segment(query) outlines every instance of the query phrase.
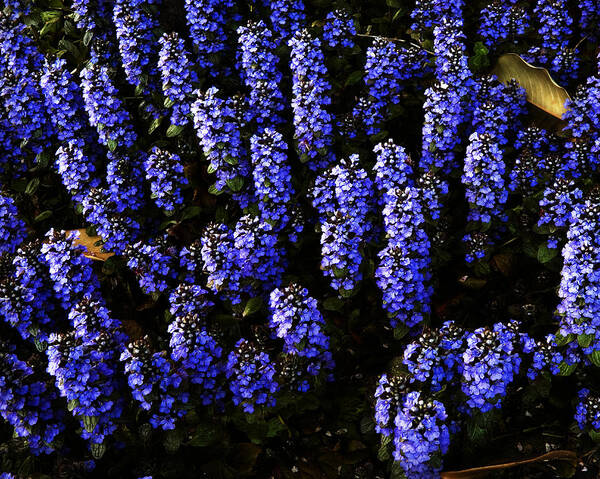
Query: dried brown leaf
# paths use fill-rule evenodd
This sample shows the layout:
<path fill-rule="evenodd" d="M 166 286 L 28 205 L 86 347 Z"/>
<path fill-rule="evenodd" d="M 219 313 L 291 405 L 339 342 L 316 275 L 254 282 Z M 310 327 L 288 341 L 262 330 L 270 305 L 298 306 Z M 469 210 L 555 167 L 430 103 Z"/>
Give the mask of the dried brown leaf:
<path fill-rule="evenodd" d="M 526 98 L 531 104 L 556 118 L 561 119 L 566 111 L 565 104 L 566 100 L 570 98 L 568 92 L 554 81 L 547 70 L 543 68 L 534 66 L 522 59 L 519 55 L 512 53 L 508 53 L 501 56 L 498 60 L 493 72 L 501 82 L 506 83 L 514 78 L 526 91 Z"/>

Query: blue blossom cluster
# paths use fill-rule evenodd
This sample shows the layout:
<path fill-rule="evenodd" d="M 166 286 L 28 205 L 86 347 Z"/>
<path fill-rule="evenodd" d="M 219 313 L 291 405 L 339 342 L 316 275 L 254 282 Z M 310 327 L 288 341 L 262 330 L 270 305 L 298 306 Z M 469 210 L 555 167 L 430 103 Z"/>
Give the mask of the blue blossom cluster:
<path fill-rule="evenodd" d="M 362 260 L 360 249 L 372 228 L 372 224 L 369 218 L 374 206 L 372 196 L 373 184 L 366 172 L 360 165 L 359 156 L 355 154 L 327 170 L 317 178 L 311 192 L 313 205 L 318 212 L 321 225 L 321 245 L 322 251 L 321 268 L 327 276 L 331 278 L 331 286 L 342 296 L 350 296 L 362 278 L 360 267 Z"/>
<path fill-rule="evenodd" d="M 254 289 L 261 289 L 268 292 L 274 287 L 280 286 L 281 276 L 284 271 L 285 263 L 285 250 L 278 243 L 278 237 L 271 225 L 258 217 L 244 215 L 237 222 L 233 233 L 234 247 L 237 257 L 237 265 L 241 272 L 242 281 Z"/>
<path fill-rule="evenodd" d="M 119 351 L 126 337 L 116 329 L 96 330 L 86 329 L 85 337 L 79 337 L 75 331 L 51 335 L 47 351 L 48 361 L 48 373 L 54 376 L 56 385 L 61 395 L 65 397 L 73 414 L 79 417 L 82 428 L 81 436 L 93 445 L 100 445 L 100 448 L 93 448 L 92 452 L 98 456 L 102 456 L 106 438 L 114 433 L 117 427 L 115 420 L 121 416 L 124 404 L 121 389 L 121 382 L 117 374 L 118 368 Z"/>
<path fill-rule="evenodd" d="M 600 397 L 593 393 L 588 388 L 582 388 L 578 393 L 579 401 L 576 408 L 575 419 L 578 425 L 581 430 L 590 430 L 596 432 L 600 431 Z"/>
<path fill-rule="evenodd" d="M 30 450 L 34 455 L 47 454 L 54 452 L 58 436 L 65 428 L 63 420 L 63 410 L 57 405 L 57 393 L 47 379 L 38 377 L 31 366 L 17 357 L 15 353 L 15 346 L 4 342 L 0 346 L 0 416 L 14 428 L 14 436 L 27 439 Z"/>
<path fill-rule="evenodd" d="M 508 194 L 504 184 L 505 166 L 503 159 L 503 154 L 495 138 L 489 134 L 473 133 L 469 139 L 462 178 L 466 190 L 465 195 L 470 207 L 468 220 L 480 223 L 490 223 L 494 217 L 503 217 L 503 207 L 507 200 Z"/>
<path fill-rule="evenodd" d="M 574 180 L 568 176 L 559 176 L 553 182 L 544 189 L 543 196 L 539 202 L 541 214 L 537 225 L 552 225 L 556 227 L 567 227 L 570 222 L 572 213 L 577 206 L 583 202 L 583 193 Z"/>
<path fill-rule="evenodd" d="M 325 322 L 317 306 L 316 300 L 309 295 L 306 289 L 297 284 L 293 283 L 286 288 L 273 290 L 270 295 L 270 307 L 272 315 L 270 321 L 270 326 L 274 331 L 276 336 L 284 341 L 283 352 L 309 359 L 306 372 L 308 376 L 298 385 L 298 390 L 305 391 L 309 389 L 309 376 L 317 376 L 322 370 L 327 373 L 333 369 L 335 365 L 329 347 L 329 338 L 324 329 Z"/>
<path fill-rule="evenodd" d="M 165 98 L 171 106 L 171 124 L 182 127 L 188 124 L 191 111 L 190 106 L 190 99 L 194 90 L 194 85 L 199 81 L 188 52 L 185 47 L 184 41 L 177 32 L 162 35 L 159 41 L 160 47 L 158 66 L 162 80 L 162 88 Z"/>
<path fill-rule="evenodd" d="M 500 407 L 502 399 L 507 393 L 507 388 L 519 371 L 521 360 L 517 347 L 520 339 L 513 329 L 497 322 L 492 329 L 484 328 L 477 329 L 468 335 L 466 339 L 467 346 L 463 354 L 463 374 L 462 389 L 467 398 L 467 405 L 472 410 L 477 409 L 483 412 Z"/>
<path fill-rule="evenodd" d="M 96 173 L 95 157 L 90 158 L 85 151 L 85 145 L 83 140 L 74 138 L 64 143 L 56 152 L 56 167 L 64 186 L 76 202 L 82 202 L 90 188 L 98 187 L 100 183 Z"/>
<path fill-rule="evenodd" d="M 131 118 L 129 112 L 125 110 L 117 89 L 114 84 L 109 68 L 100 64 L 92 63 L 80 72 L 83 96 L 85 103 L 85 108 L 89 116 L 90 124 L 97 129 L 101 143 L 113 151 L 118 147 L 125 148 L 131 148 L 136 140 L 137 136 L 131 124 Z"/>
<path fill-rule="evenodd" d="M 275 127 L 283 122 L 282 114 L 285 106 L 283 93 L 281 89 L 282 75 L 279 69 L 279 60 L 276 54 L 277 43 L 271 30 L 261 21 L 256 22 L 250 21 L 247 25 L 238 27 L 239 61 L 244 81 L 249 92 L 248 102 L 251 116 L 260 131 L 270 126 Z"/>
<path fill-rule="evenodd" d="M 597 41 L 599 33 L 598 32 L 597 26 L 600 22 L 600 5 L 593 0 L 579 0 L 578 2 L 581 15 L 579 22 L 581 30 L 591 37 L 593 41 Z"/>
<path fill-rule="evenodd" d="M 423 392 L 413 391 L 408 393 L 394 421 L 395 428 L 394 433 L 394 450 L 393 454 L 394 460 L 399 461 L 408 478 L 413 479 L 428 477 L 434 477 L 441 469 L 441 456 L 447 452 L 450 442 L 450 434 L 448 426 L 446 410 L 443 404 L 439 401 L 424 397 Z"/>
<path fill-rule="evenodd" d="M 147 0 L 116 0 L 113 9 L 113 17 L 120 54 L 127 81 L 134 86 L 144 89 L 149 82 L 150 78 L 156 75 L 155 57 L 158 49 L 152 31 L 158 27 L 158 23 L 145 7 Z"/>
<path fill-rule="evenodd" d="M 427 383 L 432 392 L 440 391 L 445 384 L 450 384 L 454 378 L 462 375 L 462 355 L 465 344 L 465 334 L 464 330 L 451 321 L 446 321 L 439 330 L 427 330 L 419 337 L 418 341 L 409 344 L 404 351 L 403 361 L 411 375 L 410 382 Z"/>
<path fill-rule="evenodd" d="M 144 179 L 143 168 L 146 156 L 144 152 L 139 151 L 131 154 L 126 154 L 119 151 L 115 152 L 108 152 L 107 156 L 108 162 L 106 166 L 106 180 L 108 187 L 108 193 L 111 201 L 115 204 L 115 208 L 118 213 L 126 211 L 136 211 L 142 208 L 144 201 L 143 187 Z"/>
<path fill-rule="evenodd" d="M 301 0 L 275 0 L 269 1 L 263 0 L 263 3 L 269 6 L 270 10 L 270 18 L 273 29 L 282 40 L 287 40 L 296 32 L 300 30 L 305 26 L 306 16 L 304 12 L 304 2 Z"/>
<path fill-rule="evenodd" d="M 75 245 L 74 241 L 78 236 L 77 232 L 68 233 L 64 231 L 58 231 L 51 229 L 46 235 L 47 242 L 42 245 L 41 252 L 43 259 L 49 270 L 49 274 L 53 284 L 54 295 L 60 302 L 64 310 L 68 311 L 86 296 L 94 297 L 100 293 L 100 285 L 92 267 L 92 261 L 81 253 L 86 249 L 80 245 Z"/>
<path fill-rule="evenodd" d="M 403 147 L 395 144 L 390 138 L 386 141 L 378 144 L 372 149 L 377 156 L 376 164 L 372 167 L 375 172 L 375 184 L 380 194 L 379 202 L 380 206 L 384 206 L 390 200 L 387 196 L 388 192 L 392 192 L 397 189 L 403 189 L 408 186 L 415 186 L 412 177 L 412 160 Z"/>
<path fill-rule="evenodd" d="M 430 268 L 430 242 L 424 227 L 425 223 L 419 190 L 410 186 L 405 188 L 388 191 L 383 212 L 386 235 L 388 242 L 386 247 L 378 253 L 380 261 L 375 273 L 377 285 L 383 294 L 383 307 L 387 311 L 392 327 L 396 327 L 401 324 L 411 327 L 423 321 L 430 312 L 430 299 L 433 291 L 429 282 L 431 277 Z"/>
<path fill-rule="evenodd" d="M 361 116 L 367 135 L 375 135 L 381 131 L 383 122 L 387 120 L 390 115 L 390 110 L 395 105 L 399 104 L 404 82 L 415 77 L 423 76 L 424 64 L 427 59 L 425 51 L 416 47 L 400 48 L 395 41 L 381 38 L 376 38 L 366 52 L 366 58 L 364 82 L 366 87 L 365 91 L 366 99 L 356 105 L 353 114 Z"/>
<path fill-rule="evenodd" d="M 120 356 L 120 360 L 125 363 L 124 369 L 127 376 L 127 381 L 132 391 L 133 396 L 143 409 L 151 413 L 149 421 L 153 428 L 160 428 L 164 430 L 170 430 L 175 428 L 176 420 L 184 416 L 187 412 L 186 405 L 189 399 L 189 393 L 179 390 L 183 379 L 181 374 L 173 368 L 166 356 L 165 352 L 153 352 L 149 338 L 144 337 L 128 344 Z"/>
<path fill-rule="evenodd" d="M 540 128 L 534 126 L 530 126 L 518 132 L 515 147 L 519 152 L 514 165 L 510 173 L 510 181 L 507 186 L 510 191 L 514 192 L 518 191 L 524 193 L 533 191 L 538 185 L 543 184 L 547 156 L 549 152 L 549 141 L 547 132 Z"/>
<path fill-rule="evenodd" d="M 14 201 L 11 197 L 4 194 L 0 194 L 0 253 L 13 253 L 25 239 L 27 234 L 25 223 L 19 218 L 17 208 Z"/>
<path fill-rule="evenodd" d="M 292 92 L 292 99 L 291 104 L 294 114 L 295 137 L 300 160 L 314 170 L 326 167 L 333 159 L 333 153 L 329 150 L 332 143 L 334 117 L 328 110 L 331 100 L 330 94 L 331 86 L 327 78 L 327 70 L 320 39 L 312 35 L 307 29 L 297 31 L 289 41 L 289 45 L 291 49 L 291 60 L 290 67 L 293 73 Z"/>
<path fill-rule="evenodd" d="M 247 206 L 248 198 L 244 195 L 239 194 L 244 185 L 244 179 L 250 175 L 251 167 L 242 140 L 239 119 L 236 114 L 235 99 L 231 98 L 224 100 L 218 97 L 219 92 L 217 88 L 211 87 L 204 93 L 197 92 L 198 98 L 193 104 L 191 110 L 193 114 L 194 126 L 204 152 L 209 161 L 208 172 L 217 174 L 217 181 L 214 186 L 217 193 L 223 191 L 227 188 L 235 194 L 242 207 Z"/>
<path fill-rule="evenodd" d="M 203 270 L 208 275 L 206 284 L 209 289 L 223 297 L 235 305 L 241 303 L 241 297 L 242 287 L 241 283 L 242 277 L 239 267 L 239 256 L 234 247 L 234 239 L 233 232 L 227 225 L 215 223 L 211 223 L 206 226 L 201 239 L 201 256 L 203 264 Z"/>
<path fill-rule="evenodd" d="M 173 212 L 177 206 L 183 204 L 183 197 L 181 188 L 188 184 L 188 180 L 184 177 L 184 168 L 178 155 L 172 154 L 157 147 L 154 147 L 144 163 L 146 178 L 150 183 L 152 195 L 158 207 L 164 209 L 168 212 Z"/>
<path fill-rule="evenodd" d="M 348 11 L 341 9 L 337 9 L 328 13 L 323 29 L 323 40 L 330 48 L 353 48 L 355 44 L 354 39 L 357 33 L 356 27 L 353 19 Z"/>
<path fill-rule="evenodd" d="M 269 356 L 265 351 L 259 351 L 255 345 L 243 338 L 235 344 L 235 348 L 228 356 L 225 368 L 226 375 L 229 380 L 229 387 L 234 405 L 240 405 L 245 413 L 254 413 L 256 406 L 273 407 L 276 402 L 275 394 L 279 389 L 279 385 L 276 380 L 276 370 Z"/>
<path fill-rule="evenodd" d="M 168 246 L 166 238 L 157 238 L 146 241 L 140 241 L 134 244 L 129 245 L 124 251 L 124 255 L 127 260 L 127 266 L 133 271 L 137 278 L 141 289 L 147 294 L 163 293 L 169 287 L 169 283 L 176 278 L 176 272 L 177 256 L 172 247 Z"/>
<path fill-rule="evenodd" d="M 225 30 L 226 24 L 233 15 L 232 9 L 235 5 L 234 0 L 185 0 L 185 8 L 187 24 L 189 29 L 189 35 L 192 42 L 199 67 L 207 70 L 214 75 L 218 72 L 214 57 L 222 54 L 227 48 L 227 35 Z"/>
<path fill-rule="evenodd" d="M 43 56 L 26 32 L 27 26 L 16 19 L 11 18 L 7 13 L 3 12 L 0 16 L 0 56 L 2 60 L 0 64 L 0 76 L 2 83 L 0 90 L 0 101 L 2 105 L 6 123 L 4 127 L 8 129 L 15 140 L 19 142 L 34 154 L 39 153 L 46 145 L 50 137 L 54 133 L 50 119 L 45 107 L 45 100 L 40 84 L 44 61 Z"/>
<path fill-rule="evenodd" d="M 460 18 L 462 14 L 462 9 L 464 4 L 463 0 L 459 0 L 455 2 L 449 2 L 445 0 L 416 0 L 415 6 L 410 15 L 414 23 L 411 25 L 411 29 L 416 32 L 421 33 L 432 28 L 444 18 Z"/>
<path fill-rule="evenodd" d="M 542 40 L 542 48 L 552 51 L 559 51 L 567 45 L 572 32 L 572 27 L 573 21 L 569 13 L 566 0 L 538 0 L 533 12 L 537 19 L 538 27 L 538 33 Z"/>
<path fill-rule="evenodd" d="M 567 234 L 567 242 L 562 251 L 563 259 L 563 267 L 561 273 L 561 281 L 558 293 L 561 301 L 556 310 L 561 316 L 561 334 L 566 336 L 571 333 L 576 334 L 585 334 L 594 333 L 600 325 L 598 321 L 600 313 L 600 301 L 596 292 L 600 282 L 600 273 L 598 266 L 600 259 L 600 245 L 598 241 L 598 226 L 600 222 L 600 203 L 593 200 L 587 200 L 573 211 L 572 221 Z"/>
<path fill-rule="evenodd" d="M 267 127 L 262 133 L 251 138 L 251 159 L 253 167 L 255 194 L 258 199 L 262 220 L 272 225 L 275 231 L 280 231 L 286 228 L 291 219 L 291 204 L 294 193 L 291 170 L 287 156 L 287 145 L 279 132 Z"/>
<path fill-rule="evenodd" d="M 494 0 L 481 10 L 479 31 L 479 35 L 483 38 L 484 42 L 488 48 L 493 48 L 501 43 L 509 40 L 515 42 L 517 38 L 524 35 L 530 27 L 530 18 L 526 9 L 515 0 Z"/>
<path fill-rule="evenodd" d="M 384 373 L 380 378 L 374 396 L 376 400 L 375 405 L 375 428 L 376 432 L 388 437 L 392 435 L 395 427 L 394 423 L 397 413 L 404 403 L 404 399 L 409 390 L 408 387 L 408 376 L 395 374 L 389 375 Z"/>
<path fill-rule="evenodd" d="M 219 377 L 223 372 L 223 365 L 221 361 L 222 349 L 214 338 L 202 325 L 199 316 L 193 313 L 178 317 L 168 326 L 171 337 L 170 343 L 172 360 L 180 364 L 189 380 L 193 384 L 201 386 L 199 396 L 203 405 L 207 405 L 220 402 L 224 398 L 225 393 L 217 381 Z"/>

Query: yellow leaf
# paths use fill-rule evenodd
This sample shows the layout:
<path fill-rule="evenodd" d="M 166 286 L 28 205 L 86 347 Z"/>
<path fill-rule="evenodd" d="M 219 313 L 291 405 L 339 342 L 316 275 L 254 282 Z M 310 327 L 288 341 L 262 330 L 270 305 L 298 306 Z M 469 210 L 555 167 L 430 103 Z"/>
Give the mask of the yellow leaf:
<path fill-rule="evenodd" d="M 538 108 L 555 117 L 561 119 L 566 111 L 565 104 L 566 100 L 570 98 L 568 92 L 554 81 L 546 69 L 529 64 L 518 55 L 513 53 L 508 53 L 500 56 L 493 72 L 501 82 L 506 83 L 514 78 L 526 91 L 526 97 L 527 101 Z"/>
<path fill-rule="evenodd" d="M 78 238 L 74 240 L 74 244 L 84 246 L 86 250 L 84 256 L 93 260 L 105 261 L 115 253 L 110 252 L 104 252 L 101 246 L 97 246 L 96 243 L 101 240 L 100 236 L 89 236 L 86 232 L 85 227 L 80 229 L 67 231 L 67 233 L 77 232 L 79 236 Z"/>

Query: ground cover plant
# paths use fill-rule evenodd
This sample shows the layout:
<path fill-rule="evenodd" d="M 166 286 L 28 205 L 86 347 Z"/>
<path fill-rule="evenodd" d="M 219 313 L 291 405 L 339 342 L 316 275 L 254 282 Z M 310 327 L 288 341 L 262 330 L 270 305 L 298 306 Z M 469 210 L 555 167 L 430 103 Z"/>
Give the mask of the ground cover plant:
<path fill-rule="evenodd" d="M 451 471 L 511 461 L 511 467 L 486 472 L 494 477 L 597 477 L 600 428 L 600 3 L 593 0 L 354 0 L 329 2 L 324 0 L 3 0 L 0 21 L 0 477 L 5 478 L 434 478 Z M 549 461 L 513 464 L 549 452 Z"/>

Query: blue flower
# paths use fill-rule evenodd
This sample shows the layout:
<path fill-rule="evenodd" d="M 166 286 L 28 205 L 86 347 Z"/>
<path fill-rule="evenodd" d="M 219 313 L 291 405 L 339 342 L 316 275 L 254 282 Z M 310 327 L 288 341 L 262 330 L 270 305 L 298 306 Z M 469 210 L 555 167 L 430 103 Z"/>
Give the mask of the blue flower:
<path fill-rule="evenodd" d="M 177 206 L 183 204 L 183 197 L 181 191 L 181 187 L 187 186 L 188 182 L 184 175 L 184 169 L 179 156 L 160 149 L 158 147 L 154 147 L 144 163 L 146 178 L 150 183 L 152 194 L 157 206 L 164 209 L 168 212 L 174 211 Z"/>

